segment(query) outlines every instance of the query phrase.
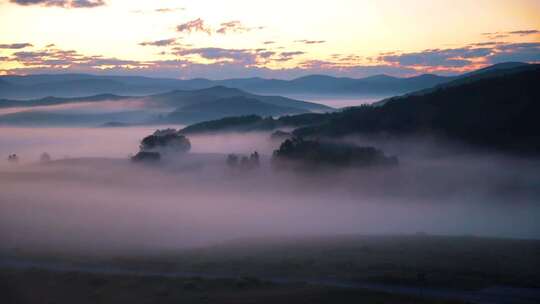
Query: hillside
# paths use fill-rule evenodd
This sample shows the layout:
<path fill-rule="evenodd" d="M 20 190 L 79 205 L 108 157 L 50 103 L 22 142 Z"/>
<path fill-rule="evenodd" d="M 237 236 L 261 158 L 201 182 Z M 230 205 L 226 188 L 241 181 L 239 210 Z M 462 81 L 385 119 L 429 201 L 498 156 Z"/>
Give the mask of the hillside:
<path fill-rule="evenodd" d="M 427 74 L 406 78 L 400 78 L 383 75 L 378 75 L 362 78 L 335 77 L 324 75 L 310 75 L 290 80 L 267 79 L 255 77 L 219 80 L 212 80 L 201 78 L 184 80 L 180 79 L 158 78 L 135 76 L 105 76 L 86 74 L 37 74 L 24 76 L 14 75 L 0 76 L 0 98 L 15 99 L 37 99 L 49 96 L 66 97 L 77 97 L 104 94 L 129 95 L 139 96 L 160 94 L 176 90 L 190 91 L 222 86 L 239 89 L 252 93 L 277 94 L 326 94 L 349 95 L 397 95 L 425 89 L 457 79 L 459 76 L 449 77 Z M 499 65 L 499 69 L 517 67 L 518 63 Z M 480 73 L 491 68 L 487 68 L 479 71 Z"/>
<path fill-rule="evenodd" d="M 466 77 L 527 66 L 529 64 L 516 62 L 509 62 L 495 65 L 461 75 L 455 76 L 442 76 L 430 74 L 426 74 L 405 78 L 392 77 L 387 75 L 378 75 L 360 78 L 337 77 L 325 75 L 309 75 L 290 80 L 267 79 L 255 77 L 218 80 L 199 78 L 185 80 L 181 79 L 155 78 L 136 76 L 107 76 L 84 74 L 42 74 L 21 76 L 17 75 L 0 76 L 0 98 L 19 99 L 39 99 L 47 96 L 68 97 L 77 97 L 102 94 L 110 94 L 140 96 L 161 94 L 176 90 L 187 91 L 206 89 L 218 86 L 222 86 L 238 89 L 252 93 L 281 95 L 288 94 L 352 95 L 397 95 L 427 89 Z"/>
<path fill-rule="evenodd" d="M 110 94 L 105 94 L 74 98 L 48 97 L 39 99 L 19 100 L 0 99 L 0 123 L 4 124 L 33 125 L 37 124 L 46 125 L 94 124 L 103 125 L 142 124 L 153 124 L 168 123 L 187 124 L 233 116 L 247 115 L 278 116 L 314 112 L 327 112 L 335 109 L 322 105 L 278 96 L 262 96 L 248 93 L 238 89 L 218 86 L 199 90 L 183 91 L 178 90 L 161 94 L 145 96 L 121 96 Z"/>
<path fill-rule="evenodd" d="M 446 88 L 454 86 L 457 86 L 483 79 L 485 79 L 518 73 L 524 71 L 537 69 L 537 65 L 515 62 L 509 62 L 494 65 L 468 73 L 464 74 L 459 77 L 457 77 L 453 80 L 439 84 L 430 88 L 414 91 L 404 95 L 391 97 L 374 103 L 375 106 L 380 106 L 391 100 L 402 99 L 412 95 L 421 95 L 430 93 L 442 88 Z"/>
<path fill-rule="evenodd" d="M 336 115 L 336 113 L 329 113 L 325 114 L 315 113 L 304 113 L 306 114 L 293 115 L 291 116 L 287 115 L 277 118 L 267 117 L 263 117 L 256 115 L 251 115 L 228 117 L 220 119 L 201 122 L 190 125 L 182 129 L 181 132 L 185 134 L 217 133 L 224 132 L 240 132 L 263 131 L 270 131 L 281 127 L 294 128 L 311 125 L 319 124 Z"/>
<path fill-rule="evenodd" d="M 86 96 L 84 97 L 70 98 L 52 97 L 52 96 L 36 99 L 22 100 L 0 99 L 0 108 L 19 107 L 46 106 L 66 104 L 72 103 L 85 102 L 113 101 L 132 98 L 127 96 L 121 96 L 110 94 L 99 94 L 101 95 Z"/>
<path fill-rule="evenodd" d="M 297 127 L 293 134 L 304 137 L 337 137 L 355 134 L 383 135 L 396 137 L 428 134 L 459 141 L 483 147 L 519 152 L 534 153 L 540 151 L 540 130 L 536 121 L 540 113 L 540 91 L 537 86 L 540 75 L 540 65 L 531 65 L 525 69 L 496 74 L 489 77 L 474 75 L 455 85 L 439 87 L 429 92 L 423 92 L 389 99 L 384 105 L 354 107 L 340 112 L 287 116 L 263 123 L 263 119 L 232 119 L 206 122 L 187 127 L 183 131 L 192 133 L 203 132 L 271 130 L 283 127 Z"/>
<path fill-rule="evenodd" d="M 214 86 L 216 87 L 194 90 L 177 90 L 161 94 L 147 96 L 146 99 L 161 104 L 177 107 L 181 107 L 193 104 L 212 102 L 222 98 L 241 97 L 259 101 L 268 104 L 281 107 L 286 107 L 300 109 L 308 111 L 326 111 L 333 110 L 333 108 L 315 103 L 302 101 L 279 96 L 267 96 L 252 94 L 239 89 L 220 86 Z"/>
<path fill-rule="evenodd" d="M 482 146 L 525 152 L 538 152 L 540 147 L 540 130 L 536 122 L 540 111 L 540 91 L 537 86 L 540 78 L 540 66 L 534 66 L 536 68 L 514 73 L 502 74 L 496 77 L 472 79 L 461 84 L 439 88 L 428 93 L 407 96 L 389 100 L 385 105 L 378 107 L 367 106 L 348 109 L 338 114 L 319 125 L 296 129 L 295 134 L 301 136 L 342 136 L 352 134 L 391 134 L 396 136 L 429 133 Z"/>
<path fill-rule="evenodd" d="M 94 126 L 103 125 L 109 122 L 121 121 L 125 124 L 134 124 L 146 119 L 148 118 L 148 113 L 141 111 L 131 111 L 103 113 L 69 113 L 32 110 L 0 115 L 0 125 L 21 126 L 85 126 L 90 125 Z"/>
<path fill-rule="evenodd" d="M 210 120 L 218 119 L 230 116 L 246 115 L 279 116 L 287 114 L 297 114 L 307 112 L 307 110 L 298 108 L 279 106 L 268 103 L 262 102 L 257 99 L 244 96 L 235 96 L 231 97 L 222 98 L 211 101 L 195 103 L 181 107 L 166 116 L 167 122 L 174 123 L 189 123 Z"/>
<path fill-rule="evenodd" d="M 55 75 L 0 76 L 0 98 L 19 99 L 39 99 L 47 96 L 68 97 L 76 97 L 103 94 L 132 95 L 139 96 L 164 93 L 175 90 L 196 90 L 210 88 L 216 86 L 224 86 L 239 89 L 253 93 L 274 94 L 301 94 L 305 93 L 318 94 L 352 94 L 385 95 L 406 93 L 411 91 L 428 88 L 454 79 L 455 78 L 432 75 L 424 75 L 408 78 L 396 78 L 384 75 L 358 79 L 352 78 L 343 78 L 321 75 L 312 75 L 290 80 L 286 80 L 255 78 L 228 79 L 224 80 L 192 79 L 188 80 L 124 76 L 102 76 L 82 74 L 63 74 Z"/>

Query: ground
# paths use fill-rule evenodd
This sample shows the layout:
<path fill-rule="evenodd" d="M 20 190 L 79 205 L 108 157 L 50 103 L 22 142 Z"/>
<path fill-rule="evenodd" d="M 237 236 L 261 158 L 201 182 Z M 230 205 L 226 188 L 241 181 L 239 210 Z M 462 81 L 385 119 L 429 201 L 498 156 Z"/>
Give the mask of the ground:
<path fill-rule="evenodd" d="M 347 236 L 264 238 L 238 240 L 195 249 L 154 253 L 142 256 L 87 257 L 17 251 L 0 255 L 0 269 L 4 299 L 12 299 L 1 303 L 312 303 L 459 303 L 443 301 L 453 299 L 477 303 L 537 303 L 540 298 L 540 241 L 475 237 L 471 236 L 432 236 L 419 233 L 415 235 L 387 236 Z"/>
<path fill-rule="evenodd" d="M 1 302 L 5 304 L 25 304 L 40 303 L 49 304 L 77 303 L 81 304 L 90 303 L 222 303 L 308 303 L 312 304 L 325 303 L 379 303 L 392 304 L 423 303 L 427 304 L 444 303 L 461 303 L 461 302 L 425 300 L 416 297 L 393 295 L 357 289 L 347 289 L 299 284 L 275 284 L 262 281 L 254 278 L 230 279 L 176 278 L 81 273 L 77 272 L 56 272 L 36 270 L 2 270 L 0 292 L 3 298 Z"/>
<path fill-rule="evenodd" d="M 409 236 L 345 236 L 257 239 L 237 241 L 188 251 L 178 254 L 164 255 L 143 260 L 116 260 L 120 263 L 145 263 L 145 267 L 155 267 L 159 270 L 172 269 L 202 273 L 222 273 L 249 276 L 288 277 L 293 278 L 326 278 L 353 281 L 365 281 L 389 284 L 426 285 L 430 287 L 439 287 L 472 290 L 499 285 L 533 288 L 540 288 L 540 241 L 530 240 L 503 239 L 468 236 L 432 236 L 420 234 Z"/>

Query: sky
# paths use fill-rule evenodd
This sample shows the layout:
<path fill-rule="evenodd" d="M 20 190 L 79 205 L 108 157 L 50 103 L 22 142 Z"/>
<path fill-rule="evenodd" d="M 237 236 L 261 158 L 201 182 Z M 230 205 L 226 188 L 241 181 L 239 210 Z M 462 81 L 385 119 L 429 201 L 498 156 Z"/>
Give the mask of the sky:
<path fill-rule="evenodd" d="M 139 75 L 155 77 L 224 79 L 229 78 L 259 77 L 289 79 L 311 74 L 322 74 L 357 78 L 380 74 L 405 77 L 428 73 L 452 75 L 507 61 L 540 62 L 540 0 L 337 0 L 219 0 L 0 0 L 0 74 L 73 73 L 86 73 L 116 75 Z"/>

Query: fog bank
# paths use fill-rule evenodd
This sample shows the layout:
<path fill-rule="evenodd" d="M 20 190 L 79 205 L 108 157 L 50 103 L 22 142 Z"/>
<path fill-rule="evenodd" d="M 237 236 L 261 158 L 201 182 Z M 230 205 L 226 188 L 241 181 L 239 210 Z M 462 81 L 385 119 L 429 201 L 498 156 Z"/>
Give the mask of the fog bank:
<path fill-rule="evenodd" d="M 197 246 L 236 238 L 280 235 L 395 234 L 424 233 L 527 238 L 539 238 L 540 192 L 539 160 L 518 159 L 505 156 L 465 153 L 454 156 L 430 157 L 426 154 L 399 152 L 407 150 L 400 143 L 385 145 L 388 152 L 400 155 L 400 165 L 396 168 L 371 168 L 307 172 L 275 171 L 270 164 L 271 151 L 280 145 L 264 133 L 194 136 L 190 138 L 193 148 L 189 154 L 165 160 L 156 165 L 140 165 L 129 162 L 127 155 L 137 152 L 139 139 L 153 132 L 155 128 L 33 129 L 1 128 L 0 153 L 4 159 L 11 153 L 20 154 L 21 160 L 17 165 L 3 160 L 0 169 L 0 249 L 68 251 L 92 254 L 115 253 L 140 253 Z M 225 161 L 227 153 L 249 154 L 255 150 L 262 154 L 262 167 L 251 171 L 230 170 Z M 48 152 L 54 161 L 42 165 L 37 161 L 41 152 Z M 423 149 L 430 149 L 426 142 Z"/>

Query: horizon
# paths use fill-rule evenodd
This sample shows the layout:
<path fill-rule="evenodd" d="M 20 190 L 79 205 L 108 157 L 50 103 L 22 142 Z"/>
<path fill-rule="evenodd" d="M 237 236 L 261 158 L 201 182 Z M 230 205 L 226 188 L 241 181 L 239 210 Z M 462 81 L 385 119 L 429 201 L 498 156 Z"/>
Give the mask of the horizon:
<path fill-rule="evenodd" d="M 167 79 L 184 81 L 197 80 L 219 81 L 230 80 L 256 79 L 269 80 L 291 81 L 304 78 L 321 76 L 322 77 L 329 77 L 338 79 L 342 78 L 360 80 L 377 77 L 387 77 L 397 79 L 405 79 L 416 78 L 424 76 L 447 77 L 449 78 L 462 76 L 469 73 L 500 65 L 509 64 L 540 64 L 540 63 L 515 62 L 509 61 L 486 66 L 475 70 L 467 71 L 463 73 L 459 73 L 444 75 L 433 73 L 425 73 L 408 76 L 394 76 L 382 73 L 361 77 L 336 76 L 327 74 L 308 74 L 301 76 L 288 79 L 284 78 L 270 78 L 257 76 L 249 77 L 221 78 L 220 79 L 200 77 L 190 78 L 178 78 L 170 77 L 148 76 L 143 74 L 125 75 L 109 74 L 87 73 L 77 73 L 66 71 L 60 71 L 48 73 L 20 74 L 10 74 L 0 75 L 0 78 L 13 76 L 18 77 L 45 76 L 57 76 L 61 75 L 65 76 L 69 75 L 76 76 L 115 77 L 135 77 L 155 79 Z M 218 84 L 217 86 L 224 86 Z"/>
<path fill-rule="evenodd" d="M 533 0 L 507 1 L 474 1 L 435 2 L 424 0 L 408 1 L 405 8 L 398 6 L 395 1 L 361 1 L 341 0 L 329 4 L 325 1 L 276 2 L 261 9 L 260 5 L 240 0 L 221 3 L 198 1 L 157 1 L 97 0 L 80 1 L 64 0 L 0 0 L 0 75 L 77 73 L 116 76 L 140 76 L 156 78 L 196 79 L 223 79 L 240 78 L 291 79 L 317 74 L 339 77 L 363 78 L 382 74 L 399 78 L 430 74 L 449 76 L 461 74 L 499 63 L 512 61 L 540 63 L 540 22 L 534 12 L 540 10 L 540 3 Z M 310 14 L 303 13 L 308 7 Z"/>

